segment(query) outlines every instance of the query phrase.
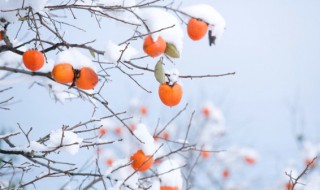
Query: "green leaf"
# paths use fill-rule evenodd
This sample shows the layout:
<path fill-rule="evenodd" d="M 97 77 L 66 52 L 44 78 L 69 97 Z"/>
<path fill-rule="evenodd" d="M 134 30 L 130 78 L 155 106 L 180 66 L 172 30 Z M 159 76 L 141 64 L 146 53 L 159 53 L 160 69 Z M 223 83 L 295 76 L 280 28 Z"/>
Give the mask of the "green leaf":
<path fill-rule="evenodd" d="M 95 52 L 91 49 L 89 49 L 91 56 L 95 58 Z"/>
<path fill-rule="evenodd" d="M 161 84 L 165 83 L 165 74 L 163 66 L 162 58 L 160 58 L 160 59 L 155 66 L 155 70 L 154 74 L 157 81 Z"/>

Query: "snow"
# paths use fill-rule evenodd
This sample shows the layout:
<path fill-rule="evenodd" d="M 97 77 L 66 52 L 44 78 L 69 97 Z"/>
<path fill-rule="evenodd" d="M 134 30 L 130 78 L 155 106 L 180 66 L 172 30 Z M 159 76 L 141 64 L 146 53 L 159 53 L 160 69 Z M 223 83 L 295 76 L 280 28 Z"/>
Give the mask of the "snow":
<path fill-rule="evenodd" d="M 244 157 L 248 157 L 254 159 L 255 161 L 259 159 L 259 155 L 258 155 L 257 151 L 253 150 L 255 149 L 247 148 L 241 148 L 239 151 L 240 155 Z"/>
<path fill-rule="evenodd" d="M 172 69 L 168 71 L 164 72 L 170 75 L 166 78 L 166 82 L 169 82 L 169 85 L 173 85 L 174 83 L 178 82 L 179 76 L 179 70 L 175 68 L 173 69 Z"/>
<path fill-rule="evenodd" d="M 217 39 L 220 39 L 226 27 L 226 22 L 225 20 L 219 12 L 213 7 L 209 5 L 205 4 L 198 4 L 196 5 L 189 6 L 187 7 L 182 9 L 182 11 L 195 18 L 201 19 L 209 24 L 209 30 L 211 30 L 214 37 L 215 35 Z"/>
<path fill-rule="evenodd" d="M 96 65 L 92 62 L 90 58 L 81 53 L 77 48 L 70 48 L 60 53 L 57 58 L 56 63 L 56 64 L 63 63 L 70 63 L 73 67 L 75 69 L 80 69 L 83 67 L 89 67 L 96 71 Z"/>
<path fill-rule="evenodd" d="M 10 65 L 10 67 L 16 67 L 22 64 L 22 56 L 18 54 L 9 51 L 5 51 L 0 53 L 0 66 L 6 66 Z M 12 42 L 13 46 L 17 46 L 17 45 L 21 44 L 20 41 L 16 40 L 13 40 Z M 7 71 L 0 71 L 0 79 L 8 73 Z M 19 48 L 17 48 L 21 51 L 26 51 L 26 48 L 23 46 Z M 4 40 L 0 41 L 0 46 L 5 45 Z M 1 10 L 0 12 L 0 18 L 1 16 Z"/>
<path fill-rule="evenodd" d="M 139 123 L 133 133 L 144 143 L 139 143 L 140 150 L 141 149 L 144 153 L 144 154 L 148 155 L 152 155 L 154 154 L 156 150 L 156 146 L 155 145 L 153 136 L 150 134 L 148 130 L 146 125 L 142 123 Z"/>
<path fill-rule="evenodd" d="M 34 12 L 38 12 L 43 11 L 46 4 L 47 4 L 48 0 L 25 0 L 25 5 L 24 5 L 25 7 L 29 6 L 32 7 L 32 8 Z M 11 0 L 13 1 L 15 0 Z"/>
<path fill-rule="evenodd" d="M 128 7 L 136 5 L 136 1 L 134 0 L 98 0 L 97 4 L 101 4 L 105 6 L 121 6 Z"/>
<path fill-rule="evenodd" d="M 128 11 L 126 11 L 122 9 L 111 10 L 109 9 L 106 13 L 111 16 L 123 21 L 127 23 L 133 23 L 131 24 L 141 25 L 141 21 L 133 14 Z M 134 0 L 99 0 L 95 3 L 98 5 L 109 6 L 114 6 L 131 7 L 137 5 L 136 1 Z M 138 13 L 140 9 L 136 8 L 130 8 L 133 12 Z M 121 24 L 123 22 L 118 22 L 117 20 L 117 24 Z"/>
<path fill-rule="evenodd" d="M 127 48 L 126 49 L 126 44 L 120 45 L 120 46 L 116 44 L 111 41 L 108 41 L 106 45 L 106 50 L 104 55 L 106 59 L 108 62 L 117 63 L 117 62 L 120 57 L 121 56 L 120 62 L 121 61 L 130 61 L 134 56 L 138 54 L 138 51 L 131 46 L 129 44 Z M 125 50 L 122 55 L 122 57 L 121 54 L 123 50 Z"/>
<path fill-rule="evenodd" d="M 110 129 L 114 127 L 115 125 L 115 124 L 112 120 L 107 118 L 108 119 L 104 119 L 100 120 L 99 124 L 103 127 L 107 129 Z"/>
<path fill-rule="evenodd" d="M 127 163 L 130 163 L 130 160 L 126 159 L 121 159 L 116 161 L 115 161 L 111 167 L 106 170 L 105 175 L 110 177 L 113 179 L 117 179 L 119 184 L 123 184 L 122 183 L 129 175 L 133 174 L 126 182 L 125 184 L 130 186 L 130 187 L 134 189 L 138 189 L 138 186 L 139 172 L 135 172 L 135 170 Z M 118 189 L 120 188 L 117 185 L 112 188 L 119 190 Z"/>
<path fill-rule="evenodd" d="M 182 183 L 183 181 L 180 167 L 183 165 L 179 165 L 176 161 L 172 159 L 168 159 L 161 163 L 157 169 L 159 177 L 161 180 L 161 186 L 178 187 L 180 188 L 178 189 L 182 189 Z M 177 169 L 178 168 L 180 169 Z"/>
<path fill-rule="evenodd" d="M 26 153 L 30 153 L 31 151 L 30 147 L 29 149 L 28 146 L 15 146 L 17 147 L 9 148 L 7 149 L 10 151 L 22 151 Z"/>
<path fill-rule="evenodd" d="M 30 144 L 30 149 L 36 152 L 41 151 L 49 151 L 50 149 L 44 145 L 39 143 L 35 141 L 31 141 Z"/>
<path fill-rule="evenodd" d="M 159 190 L 160 188 L 160 181 L 158 179 L 154 179 L 152 182 L 152 184 L 150 188 L 148 189 L 151 190 Z"/>
<path fill-rule="evenodd" d="M 19 132 L 11 132 L 13 133 L 9 133 L 1 135 L 0 134 L 0 139 L 3 139 L 7 138 L 11 136 L 17 135 Z"/>
<path fill-rule="evenodd" d="M 2 0 L 1 3 L 1 10 L 3 11 L 0 11 L 0 18 L 4 18 L 6 21 L 10 22 L 14 22 L 18 20 L 19 18 L 20 17 L 16 16 L 17 11 L 13 11 L 3 12 L 5 10 L 13 10 L 19 8 L 21 8 L 22 4 L 22 1 L 12 0 Z"/>
<path fill-rule="evenodd" d="M 210 110 L 209 113 L 210 113 L 209 118 L 217 124 L 224 126 L 225 124 L 225 120 L 223 112 L 220 108 L 214 105 L 211 101 L 207 101 L 204 106 L 205 107 L 209 109 Z"/>
<path fill-rule="evenodd" d="M 160 35 L 166 42 L 168 42 L 174 44 L 181 55 L 183 43 L 183 38 L 184 34 L 180 24 L 176 17 L 166 11 L 154 8 L 146 8 L 141 11 L 141 13 L 140 17 L 144 19 L 146 24 L 151 31 L 152 32 L 157 31 L 163 29 L 165 29 L 161 31 L 152 34 L 153 40 L 156 41 Z M 166 29 L 163 28 L 168 28 L 166 27 L 172 27 L 170 28 Z"/>
<path fill-rule="evenodd" d="M 2 0 L 1 3 L 1 10 L 13 10 L 22 8 L 22 4 L 25 7 L 32 7 L 34 13 L 44 11 L 44 8 L 48 1 L 49 0 L 24 0 L 24 4 L 23 3 L 23 1 L 13 0 Z M 19 14 L 17 14 L 17 11 L 8 11 L 6 12 L 0 11 L 0 18 L 4 18 L 5 20 L 9 22 L 13 22 L 17 21 L 20 17 L 19 15 L 23 16 L 27 14 L 26 10 L 19 10 Z"/>
<path fill-rule="evenodd" d="M 318 146 L 315 146 L 317 145 L 310 143 L 312 142 L 305 142 L 303 145 L 303 156 L 305 159 L 309 159 L 311 160 L 317 156 L 320 152 L 320 150 L 318 150 Z"/>
<path fill-rule="evenodd" d="M 70 154 L 72 155 L 76 154 L 79 150 L 80 144 L 81 144 L 83 139 L 78 137 L 78 135 L 71 131 L 64 130 L 64 132 L 62 129 L 58 129 L 56 130 L 51 132 L 50 135 L 49 143 L 48 147 L 53 148 L 58 147 L 62 144 L 62 145 L 67 145 L 69 146 L 64 146 L 62 149 L 66 151 Z M 75 145 L 70 145 L 70 144 L 74 144 Z M 62 141 L 62 143 L 60 142 Z"/>

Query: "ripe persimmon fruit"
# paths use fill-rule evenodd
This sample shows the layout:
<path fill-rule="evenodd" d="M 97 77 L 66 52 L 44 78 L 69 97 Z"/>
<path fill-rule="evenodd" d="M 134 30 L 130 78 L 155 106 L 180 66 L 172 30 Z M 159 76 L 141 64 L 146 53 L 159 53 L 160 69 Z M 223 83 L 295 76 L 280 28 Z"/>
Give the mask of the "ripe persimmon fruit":
<path fill-rule="evenodd" d="M 123 134 L 122 133 L 122 128 L 120 127 L 116 127 L 114 131 L 117 135 Z"/>
<path fill-rule="evenodd" d="M 287 190 L 291 190 L 293 186 L 294 185 L 290 182 L 287 182 L 285 185 L 285 189 Z"/>
<path fill-rule="evenodd" d="M 141 106 L 139 110 L 140 114 L 143 116 L 147 115 L 148 111 L 147 107 L 145 106 Z"/>
<path fill-rule="evenodd" d="M 211 112 L 210 108 L 206 107 L 205 106 L 202 110 L 202 114 L 206 117 L 208 118 L 210 116 Z"/>
<path fill-rule="evenodd" d="M 86 90 L 92 89 L 97 85 L 98 81 L 98 76 L 93 69 L 92 69 L 88 67 L 85 67 L 81 68 L 79 73 L 75 82 L 75 84 L 78 88 Z"/>
<path fill-rule="evenodd" d="M 177 187 L 163 186 L 162 187 L 161 185 L 160 190 L 179 190 L 179 188 Z"/>
<path fill-rule="evenodd" d="M 312 159 L 307 159 L 305 160 L 305 164 L 308 165 L 310 164 L 310 168 L 314 168 L 316 165 L 315 161 L 312 162 Z M 312 162 L 312 163 L 311 162 Z M 311 164 L 310 163 L 311 163 Z"/>
<path fill-rule="evenodd" d="M 100 129 L 99 127 L 99 132 L 100 136 L 102 136 L 106 134 L 107 133 L 107 129 L 105 127 L 101 127 Z"/>
<path fill-rule="evenodd" d="M 247 164 L 252 165 L 256 163 L 256 161 L 253 157 L 247 156 L 246 157 L 245 155 L 244 160 Z"/>
<path fill-rule="evenodd" d="M 111 158 L 107 159 L 106 162 L 107 166 L 112 166 L 113 162 L 113 159 Z"/>
<path fill-rule="evenodd" d="M 132 132 L 133 131 L 136 129 L 136 125 L 133 123 L 132 122 L 129 126 L 129 128 Z"/>
<path fill-rule="evenodd" d="M 159 88 L 158 93 L 160 98 L 163 103 L 164 104 L 171 107 L 177 105 L 181 100 L 183 92 L 181 85 L 177 84 L 179 83 L 174 83 L 173 87 L 165 83 L 164 83 L 159 86 Z"/>
<path fill-rule="evenodd" d="M 164 132 L 162 136 L 163 136 L 163 139 L 168 140 L 170 135 L 169 134 L 168 132 Z"/>
<path fill-rule="evenodd" d="M 187 28 L 187 32 L 189 37 L 193 40 L 198 40 L 202 39 L 208 30 L 208 24 L 205 22 L 199 19 L 193 18 L 191 18 L 188 23 Z"/>
<path fill-rule="evenodd" d="M 27 68 L 32 71 L 36 71 L 40 69 L 41 69 L 44 64 L 45 60 L 43 53 L 37 50 L 30 49 L 23 53 L 23 62 L 26 67 Z"/>
<path fill-rule="evenodd" d="M 222 175 L 225 179 L 229 177 L 230 175 L 230 173 L 228 169 L 224 169 L 222 173 Z"/>
<path fill-rule="evenodd" d="M 209 158 L 210 154 L 210 152 L 206 151 L 201 151 L 200 153 L 201 157 L 205 159 L 208 158 Z"/>
<path fill-rule="evenodd" d="M 145 155 L 143 151 L 142 150 L 138 150 L 136 153 L 131 156 L 130 160 L 134 162 L 131 163 L 132 168 L 141 172 L 147 171 L 153 164 L 154 160 L 152 156 L 150 155 Z"/>
<path fill-rule="evenodd" d="M 154 41 L 151 35 L 150 35 L 145 38 L 143 46 L 143 49 L 145 53 L 152 57 L 156 57 L 160 55 L 165 52 L 166 47 L 166 43 L 160 35 L 156 41 Z"/>
<path fill-rule="evenodd" d="M 71 64 L 67 63 L 60 63 L 56 65 L 55 65 L 51 73 L 55 81 L 62 83 L 69 83 L 73 82 L 74 78 L 74 70 Z"/>

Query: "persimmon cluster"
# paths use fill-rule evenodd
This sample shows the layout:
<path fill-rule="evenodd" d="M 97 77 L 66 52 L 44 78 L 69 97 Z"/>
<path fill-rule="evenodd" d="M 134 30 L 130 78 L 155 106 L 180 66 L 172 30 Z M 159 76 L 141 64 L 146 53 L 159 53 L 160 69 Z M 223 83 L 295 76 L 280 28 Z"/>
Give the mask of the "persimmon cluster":
<path fill-rule="evenodd" d="M 83 67 L 80 69 L 74 69 L 71 63 L 59 63 L 54 66 L 54 67 L 51 73 L 52 78 L 57 82 L 65 84 L 71 83 L 71 87 L 76 86 L 81 89 L 87 90 L 92 89 L 97 85 L 98 81 L 98 76 L 94 70 L 89 67 Z M 26 67 L 30 70 L 34 72 L 40 70 L 43 66 L 45 62 L 45 58 L 43 53 L 37 50 L 30 49 L 23 53 L 23 62 Z"/>
<path fill-rule="evenodd" d="M 170 57 L 175 58 L 179 58 L 180 54 L 174 44 L 166 42 L 160 35 L 155 41 L 150 34 L 144 39 L 143 49 L 146 54 L 153 58 L 161 55 L 164 53 Z M 164 80 L 157 80 L 160 84 L 158 91 L 158 94 L 162 103 L 170 107 L 178 105 L 182 98 L 183 92 L 181 85 L 175 82 L 171 85 L 163 79 Z M 208 24 L 200 19 L 191 18 L 188 23 L 187 28 L 187 32 L 189 37 L 193 40 L 198 40 L 202 39 L 208 30 Z M 165 77 L 165 73 L 162 73 L 163 77 Z M 162 68 L 162 59 L 160 64 Z"/>

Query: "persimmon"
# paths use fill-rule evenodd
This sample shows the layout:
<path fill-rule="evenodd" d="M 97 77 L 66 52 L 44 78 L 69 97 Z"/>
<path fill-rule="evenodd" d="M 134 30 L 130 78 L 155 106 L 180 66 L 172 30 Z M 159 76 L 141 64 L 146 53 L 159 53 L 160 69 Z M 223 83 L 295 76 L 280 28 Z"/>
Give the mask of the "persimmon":
<path fill-rule="evenodd" d="M 141 172 L 147 171 L 153 164 L 154 160 L 152 156 L 150 155 L 145 155 L 143 151 L 142 150 L 138 150 L 136 153 L 131 156 L 130 160 L 133 161 L 131 165 L 134 170 L 137 170 Z"/>
<path fill-rule="evenodd" d="M 97 85 L 98 81 L 98 76 L 93 69 L 92 69 L 88 67 L 85 67 L 81 68 L 78 76 L 77 77 L 76 82 L 75 80 L 75 85 L 79 88 L 86 90 L 92 89 Z"/>
<path fill-rule="evenodd" d="M 101 127 L 100 129 L 99 127 L 99 132 L 100 136 L 102 136 L 106 134 L 107 133 L 107 129 L 103 127 Z"/>
<path fill-rule="evenodd" d="M 177 84 L 179 83 L 174 83 L 173 87 L 165 83 L 164 83 L 159 86 L 159 88 L 158 93 L 160 98 L 163 103 L 164 104 L 171 107 L 176 105 L 179 104 L 180 101 L 182 97 L 183 91 L 181 85 Z"/>
<path fill-rule="evenodd" d="M 0 41 L 4 40 L 3 39 L 2 35 L 2 31 L 0 31 Z"/>
<path fill-rule="evenodd" d="M 130 130 L 133 131 L 136 129 L 136 125 L 133 123 L 132 122 L 129 126 Z"/>
<path fill-rule="evenodd" d="M 113 159 L 110 158 L 106 160 L 107 167 L 108 166 L 112 166 L 113 162 Z"/>
<path fill-rule="evenodd" d="M 170 139 L 169 138 L 169 133 L 168 132 L 164 132 L 163 134 L 163 138 L 166 140 Z"/>
<path fill-rule="evenodd" d="M 143 49 L 145 53 L 152 57 L 156 57 L 160 55 L 165 52 L 166 48 L 166 43 L 160 35 L 156 41 L 154 41 L 151 35 L 150 35 L 144 39 Z"/>
<path fill-rule="evenodd" d="M 314 168 L 316 165 L 315 161 L 312 160 L 312 159 L 306 159 L 305 162 L 306 165 L 309 165 L 310 164 L 310 168 Z M 313 161 L 313 162 L 312 161 Z M 312 163 L 311 162 L 312 162 Z M 311 164 L 310 163 L 311 163 Z"/>
<path fill-rule="evenodd" d="M 206 151 L 201 151 L 200 153 L 201 157 L 207 159 L 205 158 L 209 158 L 210 154 L 210 152 Z"/>
<path fill-rule="evenodd" d="M 291 190 L 293 186 L 294 185 L 290 182 L 287 182 L 285 185 L 285 189 L 287 190 Z"/>
<path fill-rule="evenodd" d="M 148 111 L 147 107 L 145 106 L 141 106 L 139 110 L 140 114 L 144 116 L 147 115 Z"/>
<path fill-rule="evenodd" d="M 161 185 L 160 190 L 179 190 L 179 188 L 177 187 L 163 186 L 162 187 Z"/>
<path fill-rule="evenodd" d="M 41 69 L 44 64 L 45 60 L 43 53 L 37 50 L 30 49 L 23 53 L 23 62 L 26 67 L 27 68 L 32 71 L 36 71 L 40 69 Z"/>
<path fill-rule="evenodd" d="M 71 64 L 67 63 L 60 63 L 56 65 L 55 65 L 51 73 L 55 81 L 62 83 L 69 83 L 73 82 L 74 78 L 74 70 Z"/>
<path fill-rule="evenodd" d="M 198 40 L 202 39 L 207 32 L 208 30 L 208 24 L 205 22 L 199 19 L 193 18 L 191 18 L 188 23 L 187 28 L 187 32 L 189 37 L 193 40 Z"/>
<path fill-rule="evenodd" d="M 201 112 L 202 112 L 203 115 L 208 118 L 210 116 L 211 112 L 210 108 L 208 107 L 204 107 Z"/>
<path fill-rule="evenodd" d="M 252 157 L 248 156 L 246 156 L 245 155 L 244 160 L 247 164 L 251 165 L 255 164 L 256 160 Z"/>
<path fill-rule="evenodd" d="M 222 173 L 222 175 L 225 179 L 229 177 L 230 175 L 230 173 L 228 169 L 224 169 Z"/>
<path fill-rule="evenodd" d="M 116 127 L 114 131 L 117 135 L 123 134 L 122 133 L 122 128 L 120 127 Z"/>

